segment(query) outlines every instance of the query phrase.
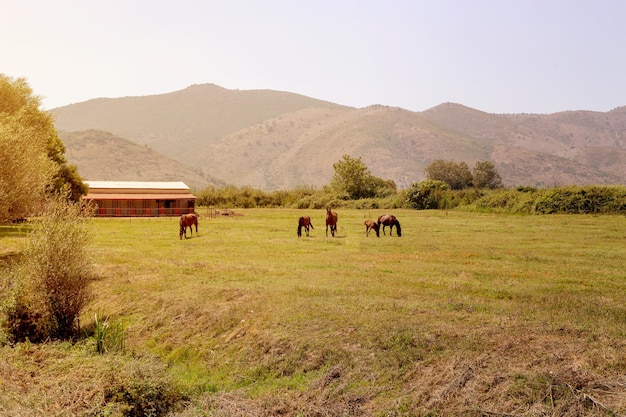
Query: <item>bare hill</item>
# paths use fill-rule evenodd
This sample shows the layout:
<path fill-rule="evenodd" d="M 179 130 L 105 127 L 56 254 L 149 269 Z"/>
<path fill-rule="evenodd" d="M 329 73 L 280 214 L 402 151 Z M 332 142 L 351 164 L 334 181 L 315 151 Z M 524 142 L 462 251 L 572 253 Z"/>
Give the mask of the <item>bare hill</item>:
<path fill-rule="evenodd" d="M 323 185 L 329 182 L 333 173 L 332 165 L 345 154 L 361 157 L 374 175 L 395 181 L 401 188 L 424 179 L 423 168 L 436 159 L 466 161 L 471 167 L 478 160 L 492 160 L 507 185 L 626 184 L 626 107 L 604 113 L 579 111 L 542 115 L 530 114 L 508 115 L 489 114 L 457 104 L 446 103 L 423 112 L 413 112 L 402 109 L 378 105 L 360 109 L 343 106 L 290 93 L 265 90 L 239 91 L 208 84 L 192 86 L 180 91 L 154 96 L 91 100 L 53 110 L 58 130 L 101 129 L 138 144 L 147 145 L 166 156 L 176 160 L 208 178 L 217 178 L 231 184 L 248 185 L 268 190 L 288 188 L 299 185 Z M 78 161 L 82 156 L 75 154 L 69 160 L 86 169 L 90 162 Z M 144 157 L 135 154 L 134 165 L 147 166 L 151 164 L 136 163 Z"/>
<path fill-rule="evenodd" d="M 144 145 L 139 145 L 106 132 L 93 130 L 74 132 L 58 132 L 66 147 L 66 157 L 71 163 L 76 165 L 82 177 L 87 180 L 117 180 L 140 181 L 183 181 L 193 189 L 201 189 L 211 185 L 222 185 L 220 181 L 202 174 L 196 169 L 191 168 L 175 160 L 168 158 Z"/>
<path fill-rule="evenodd" d="M 334 108 L 341 106 L 291 93 L 266 90 L 254 90 L 250 91 L 228 90 L 212 84 L 192 85 L 182 90 L 165 94 L 139 97 L 101 98 L 67 106 L 52 110 L 58 130 L 72 131 L 93 129 L 111 132 L 119 136 L 140 144 L 145 144 L 157 151 L 182 161 L 185 154 L 193 154 L 194 149 L 200 144 L 209 143 L 254 124 L 259 123 L 281 114 L 303 108 L 316 107 Z"/>

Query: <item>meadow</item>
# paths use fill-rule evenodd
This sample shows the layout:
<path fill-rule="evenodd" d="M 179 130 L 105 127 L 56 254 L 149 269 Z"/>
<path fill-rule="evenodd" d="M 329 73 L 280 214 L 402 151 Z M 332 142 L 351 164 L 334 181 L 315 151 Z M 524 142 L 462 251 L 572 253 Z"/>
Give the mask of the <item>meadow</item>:
<path fill-rule="evenodd" d="M 266 209 L 235 210 L 235 215 L 211 217 L 202 208 L 198 235 L 179 240 L 177 218 L 91 219 L 97 279 L 91 284 L 94 296 L 81 318 L 86 337 L 73 343 L 53 341 L 38 345 L 24 343 L 0 347 L 0 415 L 4 415 L 341 416 L 595 416 L 626 415 L 626 216 L 558 215 L 514 215 L 425 210 L 393 210 L 402 224 L 402 237 L 365 235 L 364 219 L 378 217 L 382 210 L 339 210 L 338 236 L 325 238 L 324 210 Z M 95 316 L 123 329 L 124 348 L 99 354 L 93 349 Z M 2 229 L 2 255 L 20 252 L 21 229 Z M 297 218 L 309 214 L 315 228 L 308 236 L 296 237 Z"/>

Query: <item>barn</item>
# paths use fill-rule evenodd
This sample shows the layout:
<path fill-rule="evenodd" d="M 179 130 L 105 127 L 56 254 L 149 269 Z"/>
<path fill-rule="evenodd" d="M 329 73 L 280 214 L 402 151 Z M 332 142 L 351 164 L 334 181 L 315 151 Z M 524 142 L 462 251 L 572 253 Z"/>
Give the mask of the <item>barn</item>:
<path fill-rule="evenodd" d="M 189 187 L 182 182 L 146 182 L 124 181 L 85 181 L 89 187 L 89 193 L 83 198 L 94 203 L 97 207 L 96 216 L 105 217 L 140 217 L 177 216 L 187 213 L 194 212 L 196 198 L 190 191 Z"/>

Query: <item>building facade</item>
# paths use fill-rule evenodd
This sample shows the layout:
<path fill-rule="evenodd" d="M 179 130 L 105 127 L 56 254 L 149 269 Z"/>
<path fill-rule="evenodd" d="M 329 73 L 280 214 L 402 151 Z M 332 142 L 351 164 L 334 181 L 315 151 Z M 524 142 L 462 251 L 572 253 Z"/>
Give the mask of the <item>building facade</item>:
<path fill-rule="evenodd" d="M 177 216 L 195 211 L 195 202 L 197 198 L 190 191 L 189 187 L 182 182 L 144 182 L 122 181 L 85 181 L 89 187 L 89 193 L 83 198 L 92 202 L 97 206 L 96 216 L 107 217 L 136 217 Z"/>

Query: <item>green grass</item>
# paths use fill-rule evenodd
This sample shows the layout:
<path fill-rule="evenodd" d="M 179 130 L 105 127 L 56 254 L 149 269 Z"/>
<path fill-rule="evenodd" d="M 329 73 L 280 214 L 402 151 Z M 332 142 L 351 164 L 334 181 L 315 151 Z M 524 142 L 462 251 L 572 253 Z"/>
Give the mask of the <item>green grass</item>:
<path fill-rule="evenodd" d="M 97 311 L 125 324 L 126 362 L 155 355 L 166 366 L 178 390 L 187 398 L 185 415 L 228 413 L 242 415 L 350 415 L 359 411 L 371 415 L 484 415 L 488 413 L 572 415 L 576 409 L 589 416 L 626 412 L 626 218 L 622 216 L 518 216 L 459 212 L 394 210 L 402 225 L 403 237 L 365 235 L 364 219 L 378 217 L 379 211 L 339 210 L 338 237 L 324 237 L 324 210 L 253 209 L 236 211 L 242 215 L 200 219 L 199 234 L 179 241 L 177 219 L 93 219 L 97 270 L 100 277 L 93 285 L 95 297 L 80 322 L 88 323 Z M 297 217 L 310 214 L 315 228 L 309 237 L 296 238 Z M 44 386 L 30 389 L 28 398 L 41 406 L 46 391 Z M 4 347 L 10 354 L 6 367 L 28 360 L 14 348 Z M 50 369 L 58 361 L 79 353 L 60 353 L 42 363 Z M 95 370 L 111 359 L 93 358 Z M 6 384 L 0 387 L 13 394 L 17 388 Z"/>

